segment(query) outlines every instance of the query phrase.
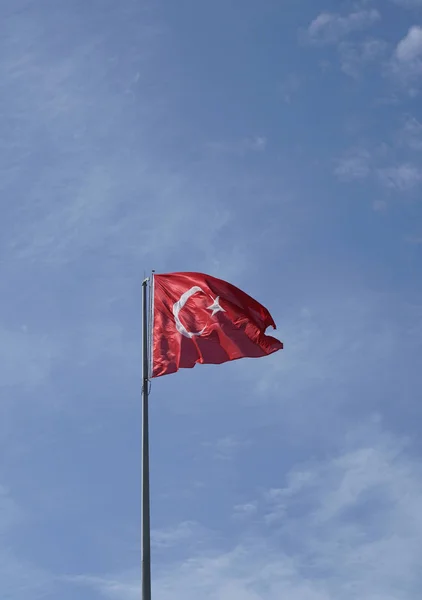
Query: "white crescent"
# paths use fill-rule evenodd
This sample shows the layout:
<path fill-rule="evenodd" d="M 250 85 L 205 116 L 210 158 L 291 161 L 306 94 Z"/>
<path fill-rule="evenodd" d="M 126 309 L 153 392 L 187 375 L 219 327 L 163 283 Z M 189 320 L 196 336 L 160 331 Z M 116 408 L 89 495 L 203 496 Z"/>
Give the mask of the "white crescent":
<path fill-rule="evenodd" d="M 187 291 L 183 293 L 177 302 L 173 306 L 173 313 L 177 330 L 184 336 L 190 338 L 202 335 L 206 328 L 204 328 L 199 332 L 191 332 L 187 330 L 185 326 L 181 322 L 179 316 L 180 311 L 185 305 L 189 298 L 198 292 L 206 293 L 198 286 L 194 286 Z"/>

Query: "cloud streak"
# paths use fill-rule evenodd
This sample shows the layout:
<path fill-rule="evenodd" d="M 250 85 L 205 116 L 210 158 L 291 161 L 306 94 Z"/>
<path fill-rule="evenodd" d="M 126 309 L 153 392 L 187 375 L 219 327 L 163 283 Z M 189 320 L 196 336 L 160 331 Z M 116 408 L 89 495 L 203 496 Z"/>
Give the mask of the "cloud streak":
<path fill-rule="evenodd" d="M 422 168 L 411 164 L 401 164 L 396 166 L 378 169 L 378 175 L 382 184 L 386 187 L 399 192 L 408 192 L 413 190 L 422 183 Z"/>
<path fill-rule="evenodd" d="M 375 420 L 373 424 L 351 433 L 345 448 L 337 454 L 316 463 L 294 468 L 287 477 L 287 486 L 264 493 L 257 502 L 259 515 L 264 528 L 260 535 L 247 528 L 232 548 L 225 550 L 214 548 L 169 567 L 158 569 L 154 583 L 154 592 L 160 600 L 203 597 L 207 600 L 216 598 L 236 600 L 277 600 L 284 595 L 294 600 L 334 600 L 339 597 L 352 600 L 358 595 L 369 599 L 405 597 L 417 600 L 421 584 L 418 560 L 422 547 L 422 522 L 419 511 L 422 494 L 422 473 L 417 461 L 409 453 L 404 442 L 381 429 Z M 132 600 L 140 589 L 134 578 L 129 575 L 122 578 L 75 578 L 75 584 L 94 587 L 104 598 L 114 599 L 118 592 L 123 600 Z M 256 520 L 255 511 L 247 511 L 252 518 Z"/>
<path fill-rule="evenodd" d="M 392 136 L 395 140 L 388 144 L 373 148 L 363 147 L 352 148 L 336 161 L 336 165 L 334 169 L 334 175 L 341 181 L 345 183 L 354 182 L 364 183 L 371 180 L 379 184 L 385 189 L 401 194 L 409 194 L 418 189 L 422 182 L 422 168 L 418 154 L 421 147 L 421 133 L 418 121 L 409 116 L 402 127 Z"/>
<path fill-rule="evenodd" d="M 329 13 L 325 12 L 318 15 L 309 25 L 307 30 L 308 40 L 313 43 L 328 44 L 336 43 L 353 33 L 364 30 L 380 20 L 381 16 L 377 9 L 370 9 L 368 10 L 361 10 L 353 12 L 346 16 L 343 16 L 337 13 Z"/>

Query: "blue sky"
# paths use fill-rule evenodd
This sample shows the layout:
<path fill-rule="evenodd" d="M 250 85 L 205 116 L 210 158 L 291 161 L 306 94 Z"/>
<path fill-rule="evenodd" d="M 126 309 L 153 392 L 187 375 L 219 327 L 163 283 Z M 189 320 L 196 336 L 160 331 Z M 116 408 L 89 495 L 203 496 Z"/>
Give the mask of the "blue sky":
<path fill-rule="evenodd" d="M 153 599 L 171 600 L 417 600 L 422 594 L 422 481 L 420 425 L 422 302 L 422 2 L 418 0 L 213 0 L 3 0 L 0 7 L 1 314 L 0 319 L 0 595 L 8 600 L 47 599 L 132 600 L 140 596 L 140 340 L 141 280 L 151 271 L 198 270 L 229 280 L 269 306 L 286 349 L 268 358 L 185 371 L 153 382 L 151 403 Z"/>

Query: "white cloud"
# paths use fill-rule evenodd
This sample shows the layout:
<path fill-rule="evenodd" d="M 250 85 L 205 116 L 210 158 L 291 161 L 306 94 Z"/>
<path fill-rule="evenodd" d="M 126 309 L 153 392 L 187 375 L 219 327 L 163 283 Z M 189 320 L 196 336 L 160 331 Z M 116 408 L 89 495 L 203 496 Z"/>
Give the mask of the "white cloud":
<path fill-rule="evenodd" d="M 422 150 L 422 123 L 412 116 L 408 116 L 405 120 L 403 126 L 400 131 L 398 135 L 399 144 L 400 143 L 404 146 L 414 150 L 418 151 Z"/>
<path fill-rule="evenodd" d="M 401 62 L 411 62 L 418 58 L 422 55 L 422 27 L 414 26 L 409 29 L 407 34 L 397 45 L 395 53 L 397 59 Z"/>
<path fill-rule="evenodd" d="M 344 73 L 353 77 L 358 77 L 362 69 L 374 63 L 384 55 L 388 46 L 383 40 L 375 39 L 369 39 L 359 43 L 344 41 L 339 44 L 339 51 L 341 68 Z"/>
<path fill-rule="evenodd" d="M 422 476 L 418 461 L 406 455 L 402 442 L 386 434 L 370 429 L 366 432 L 359 434 L 349 449 L 332 458 L 314 465 L 294 470 L 289 478 L 287 487 L 271 494 L 273 503 L 281 500 L 280 521 L 272 519 L 269 527 L 270 537 L 241 542 L 232 551 L 209 559 L 205 558 L 186 562 L 178 572 L 183 574 L 181 579 L 173 572 L 176 581 L 175 590 L 182 586 L 180 598 L 187 588 L 190 579 L 197 589 L 202 589 L 206 598 L 224 598 L 231 593 L 233 598 L 245 597 L 278 599 L 284 595 L 292 599 L 313 598 L 355 598 L 396 597 L 402 594 L 409 598 L 418 598 L 418 557 L 422 549 L 422 520 L 420 516 L 419 505 L 422 499 Z M 205 574 L 205 582 L 200 583 L 200 573 Z M 170 589 L 170 578 L 162 590 Z M 294 552 L 289 551 L 290 543 L 295 548 Z"/>
<path fill-rule="evenodd" d="M 371 148 L 352 148 L 344 156 L 337 160 L 334 174 L 342 182 L 361 181 L 372 178 L 384 187 L 403 193 L 413 191 L 422 181 L 422 166 L 415 162 L 400 160 L 403 155 L 403 150 L 422 150 L 422 127 L 416 119 L 408 117 L 403 126 L 395 135 L 394 144 L 385 144 Z M 376 204 L 377 208 L 384 207 L 382 199 L 377 199 Z"/>
<path fill-rule="evenodd" d="M 263 136 L 256 136 L 252 137 L 246 137 L 236 141 L 230 142 L 226 141 L 210 142 L 205 146 L 212 151 L 217 153 L 238 155 L 243 156 L 252 152 L 263 152 L 267 146 L 267 139 Z"/>
<path fill-rule="evenodd" d="M 411 164 L 402 164 L 400 165 L 378 169 L 378 176 L 382 184 L 386 187 L 401 192 L 407 192 L 412 190 L 420 184 L 422 183 L 422 168 Z"/>
<path fill-rule="evenodd" d="M 62 203 L 38 202 L 38 214 L 32 219 L 23 219 L 8 250 L 16 257 L 57 264 L 72 261 L 83 253 L 94 252 L 102 248 L 116 256 L 135 257 L 154 256 L 155 260 L 186 241 L 186 229 L 192 230 L 189 239 L 200 250 L 206 251 L 206 246 L 227 222 L 230 217 L 229 211 L 213 201 L 202 203 L 202 228 L 195 227 L 198 216 L 194 186 L 183 175 L 167 173 L 160 174 L 149 169 L 141 169 L 132 164 L 133 172 L 129 175 L 128 166 L 118 161 L 108 167 L 93 167 L 79 182 L 78 189 L 69 188 L 72 192 L 72 197 Z M 124 183 L 129 181 L 138 188 L 137 195 L 150 200 L 134 203 L 128 200 L 128 191 Z M 35 188 L 31 192 L 29 201 L 23 212 L 30 214 L 30 202 L 35 201 L 39 191 Z M 53 174 L 51 185 L 60 184 L 62 174 Z M 115 181 L 120 181 L 120 192 L 115 187 Z M 208 192 L 202 189 L 202 199 Z M 122 203 L 121 197 L 126 196 L 126 201 Z M 213 210 L 205 208 L 213 205 Z M 134 180 L 133 171 L 137 174 Z"/>
<path fill-rule="evenodd" d="M 214 442 L 204 442 L 203 445 L 212 449 L 213 455 L 215 459 L 224 460 L 232 460 L 239 449 L 245 446 L 246 442 L 239 439 L 232 435 L 229 435 L 218 439 Z"/>
<path fill-rule="evenodd" d="M 283 305 L 279 317 L 274 313 L 286 349 L 262 361 L 240 361 L 235 368 L 239 385 L 252 386 L 256 391 L 255 403 L 258 409 L 261 423 L 270 427 L 277 423 L 281 437 L 294 443 L 299 439 L 306 439 L 307 444 L 325 444 L 343 436 L 346 428 L 345 419 L 359 419 L 370 410 L 377 410 L 383 394 L 390 399 L 389 414 L 401 411 L 394 406 L 391 389 L 401 389 L 401 381 L 418 375 L 411 363 L 420 353 L 419 341 L 409 334 L 408 324 L 411 320 L 420 323 L 420 317 L 412 316 L 406 304 L 397 304 L 394 294 L 373 294 L 358 288 L 355 278 L 344 272 L 339 286 L 329 286 L 324 278 L 318 282 L 324 287 L 324 298 L 316 296 L 308 299 L 305 312 L 299 307 L 290 311 Z M 409 364 L 412 375 L 407 375 L 402 360 Z M 360 395 L 359 389 L 365 389 L 365 397 Z M 387 373 L 390 384 L 385 384 Z M 410 391 L 405 402 L 410 402 Z M 338 202 L 345 201 L 339 196 Z"/>
<path fill-rule="evenodd" d="M 307 30 L 308 38 L 311 42 L 320 43 L 334 43 L 354 32 L 366 29 L 372 25 L 380 19 L 380 13 L 374 8 L 369 10 L 361 10 L 353 12 L 346 16 L 342 16 L 336 13 L 322 13 L 315 18 L 310 24 Z"/>
<path fill-rule="evenodd" d="M 185 544 L 195 535 L 199 535 L 201 529 L 198 524 L 192 521 L 184 521 L 173 527 L 165 529 L 153 530 L 151 532 L 151 546 L 160 549 L 169 548 L 176 545 Z"/>
<path fill-rule="evenodd" d="M 257 506 L 256 502 L 246 502 L 248 503 L 239 504 L 234 506 L 234 512 L 233 516 L 238 519 L 245 519 L 250 517 L 254 515 L 257 510 Z"/>
<path fill-rule="evenodd" d="M 279 91 L 283 99 L 286 103 L 290 103 L 295 95 L 297 94 L 303 84 L 302 79 L 296 74 L 291 74 L 290 76 L 286 77 L 286 79 L 280 83 L 279 87 Z"/>
<path fill-rule="evenodd" d="M 215 547 L 169 566 L 155 565 L 153 587 L 157 600 L 195 600 L 199 597 L 208 600 L 276 600 L 285 597 L 294 600 L 354 600 L 361 597 L 370 600 L 405 598 L 409 600 L 419 600 L 422 589 L 419 559 L 422 552 L 422 520 L 420 509 L 422 498 L 422 474 L 419 460 L 409 454 L 403 441 L 380 430 L 379 421 L 375 418 L 371 424 L 350 434 L 340 453 L 309 465 L 297 466 L 288 477 L 286 486 L 264 493 L 257 502 L 262 528 L 260 533 L 249 531 L 247 526 L 230 548 L 222 550 Z M 109 578 L 85 577 L 75 578 L 74 583 L 93 588 L 107 599 L 133 600 L 139 592 L 139 575 L 127 574 Z"/>
<path fill-rule="evenodd" d="M 404 88 L 410 96 L 414 97 L 419 94 L 422 81 L 422 27 L 416 26 L 412 26 L 409 30 L 406 36 L 398 43 L 393 56 L 390 62 L 390 73 L 394 80 Z"/>
<path fill-rule="evenodd" d="M 364 149 L 353 149 L 345 156 L 337 161 L 337 165 L 334 171 L 335 174 L 340 180 L 345 181 L 362 180 L 367 178 L 371 172 L 371 156 L 368 150 Z"/>

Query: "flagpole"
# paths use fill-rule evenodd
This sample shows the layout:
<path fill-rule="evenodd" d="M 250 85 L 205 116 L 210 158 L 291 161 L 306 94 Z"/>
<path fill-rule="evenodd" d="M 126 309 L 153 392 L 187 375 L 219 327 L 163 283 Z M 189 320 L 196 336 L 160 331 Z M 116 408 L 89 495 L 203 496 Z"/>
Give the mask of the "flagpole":
<path fill-rule="evenodd" d="M 151 600 L 151 565 L 150 532 L 150 496 L 149 473 L 149 434 L 148 411 L 149 381 L 149 346 L 148 323 L 148 284 L 149 280 L 147 277 L 142 284 L 142 515 L 141 519 L 142 535 L 142 600 Z"/>

